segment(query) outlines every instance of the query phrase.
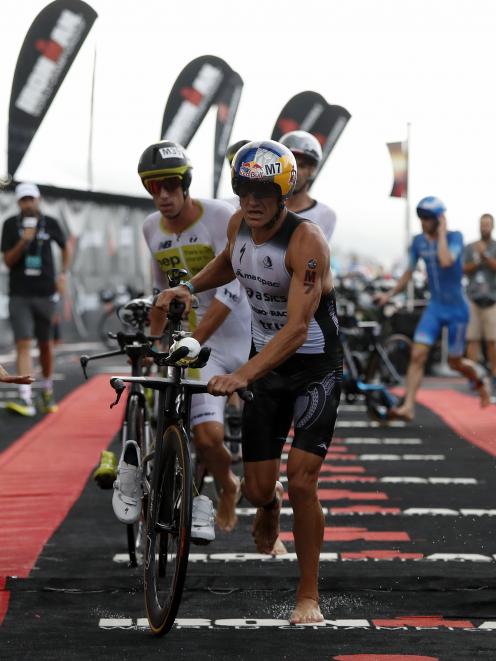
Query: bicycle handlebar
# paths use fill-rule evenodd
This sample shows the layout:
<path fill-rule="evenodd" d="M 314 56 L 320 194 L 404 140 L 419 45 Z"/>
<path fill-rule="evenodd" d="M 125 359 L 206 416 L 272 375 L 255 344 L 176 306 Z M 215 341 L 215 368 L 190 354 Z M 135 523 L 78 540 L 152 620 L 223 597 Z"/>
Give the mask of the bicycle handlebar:
<path fill-rule="evenodd" d="M 133 333 L 126 333 L 122 331 L 118 331 L 117 333 L 108 332 L 107 334 L 109 338 L 117 340 L 121 347 L 133 342 L 141 342 L 144 344 L 148 344 L 157 340 L 161 340 L 163 336 L 161 335 L 156 336 L 146 335 L 141 331 L 137 331 Z"/>
<path fill-rule="evenodd" d="M 150 343 L 161 339 L 163 336 L 147 336 L 141 331 L 137 331 L 134 333 L 125 333 L 121 331 L 117 333 L 108 333 L 109 337 L 117 340 L 120 348 L 116 350 L 93 355 L 92 356 L 84 355 L 80 357 L 80 363 L 85 377 L 87 380 L 87 364 L 91 361 L 124 354 L 128 353 L 127 347 L 137 342 L 142 344 L 142 348 L 147 348 L 147 356 L 149 353 Z"/>
<path fill-rule="evenodd" d="M 110 409 L 117 405 L 123 392 L 126 388 L 126 383 L 137 383 L 145 387 L 157 390 L 163 390 L 172 385 L 179 385 L 187 387 L 193 393 L 207 393 L 207 383 L 188 379 L 182 379 L 178 382 L 170 377 L 111 377 L 110 382 L 111 387 L 115 390 L 117 396 L 116 399 L 110 406 Z M 236 391 L 241 398 L 246 402 L 252 401 L 254 396 L 250 390 L 242 388 Z"/>

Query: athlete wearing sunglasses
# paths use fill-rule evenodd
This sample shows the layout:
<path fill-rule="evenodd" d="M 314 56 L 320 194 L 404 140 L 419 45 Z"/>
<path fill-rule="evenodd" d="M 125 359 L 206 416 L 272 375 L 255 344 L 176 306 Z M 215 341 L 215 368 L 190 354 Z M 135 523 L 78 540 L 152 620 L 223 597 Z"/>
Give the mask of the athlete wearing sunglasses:
<path fill-rule="evenodd" d="M 150 145 L 143 153 L 138 164 L 138 172 L 144 186 L 152 196 L 157 210 L 145 220 L 143 232 L 152 256 L 153 286 L 163 289 L 167 288 L 166 272 L 173 268 L 185 269 L 190 279 L 224 249 L 228 222 L 235 210 L 224 201 L 192 198 L 189 193 L 192 176 L 192 165 L 182 146 L 168 140 Z M 215 374 L 225 374 L 236 369 L 248 359 L 250 345 L 250 310 L 246 297 L 238 282 L 234 281 L 218 289 L 198 295 L 199 307 L 188 315 L 189 329 L 201 344 L 207 343 L 212 350 L 210 358 L 199 379 L 207 380 Z M 240 495 L 240 482 L 231 470 L 231 456 L 224 443 L 224 410 L 226 398 L 203 394 L 193 396 L 191 418 L 195 442 L 209 471 L 221 487 L 217 511 L 217 524 L 224 531 L 232 530 L 236 523 L 235 507 Z M 151 335 L 162 333 L 166 320 L 165 315 L 155 308 L 152 312 Z M 195 502 L 193 503 L 193 534 L 195 538 Z M 208 533 L 212 540 L 213 528 Z"/>

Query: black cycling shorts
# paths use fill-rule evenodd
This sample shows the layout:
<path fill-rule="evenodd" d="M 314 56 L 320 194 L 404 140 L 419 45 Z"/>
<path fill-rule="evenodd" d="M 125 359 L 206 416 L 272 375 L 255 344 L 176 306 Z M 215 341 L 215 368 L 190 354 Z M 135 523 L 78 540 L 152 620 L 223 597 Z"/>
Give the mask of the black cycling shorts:
<path fill-rule="evenodd" d="M 294 421 L 294 436 L 292 447 L 325 457 L 333 435 L 341 393 L 342 367 L 340 360 L 329 363 L 327 355 L 295 354 L 275 370 L 254 382 L 251 387 L 255 398 L 244 405 L 242 434 L 243 442 L 243 460 L 248 462 L 279 459 L 291 425 Z"/>

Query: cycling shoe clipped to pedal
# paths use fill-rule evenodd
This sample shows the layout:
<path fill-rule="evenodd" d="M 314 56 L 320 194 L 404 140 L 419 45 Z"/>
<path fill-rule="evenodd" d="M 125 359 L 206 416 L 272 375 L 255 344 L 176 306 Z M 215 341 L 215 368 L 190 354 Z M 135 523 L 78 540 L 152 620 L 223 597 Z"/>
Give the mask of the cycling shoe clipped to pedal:
<path fill-rule="evenodd" d="M 198 545 L 205 545 L 215 540 L 215 524 L 213 504 L 210 498 L 203 495 L 193 497 L 192 514 L 191 537 L 191 542 Z"/>
<path fill-rule="evenodd" d="M 115 516 L 121 522 L 127 524 L 132 524 L 138 521 L 141 515 L 143 490 L 142 489 L 142 475 L 140 449 L 137 443 L 133 440 L 128 440 L 125 444 L 122 451 L 117 470 L 117 477 L 114 483 L 114 491 L 112 499 L 112 504 Z M 137 465 L 133 462 L 137 460 Z"/>

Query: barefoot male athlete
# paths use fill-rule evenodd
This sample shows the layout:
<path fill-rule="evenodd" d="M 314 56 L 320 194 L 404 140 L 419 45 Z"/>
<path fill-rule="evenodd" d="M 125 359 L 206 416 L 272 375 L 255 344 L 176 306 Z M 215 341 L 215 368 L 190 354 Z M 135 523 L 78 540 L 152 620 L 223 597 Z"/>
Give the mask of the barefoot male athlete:
<path fill-rule="evenodd" d="M 209 392 L 216 395 L 229 395 L 238 389 L 250 387 L 254 394 L 254 400 L 244 406 L 243 418 L 244 496 L 258 508 L 253 532 L 258 551 L 271 553 L 279 533 L 279 517 L 284 489 L 278 480 L 281 454 L 290 426 L 294 421 L 294 438 L 288 459 L 288 496 L 294 512 L 294 537 L 300 572 L 295 608 L 289 620 L 293 623 L 310 623 L 324 620 L 319 607 L 318 586 L 319 556 L 323 538 L 324 519 L 317 492 L 319 472 L 332 438 L 340 395 L 342 363 L 328 245 L 321 229 L 288 211 L 285 203 L 296 183 L 296 161 L 290 150 L 275 141 L 249 142 L 237 152 L 232 164 L 232 183 L 234 192 L 239 195 L 241 208 L 229 221 L 227 246 L 210 263 L 189 281 L 174 289 L 163 291 L 157 299 L 156 306 L 166 311 L 172 298 L 179 298 L 189 309 L 192 294 L 221 286 L 236 277 L 246 290 L 252 313 L 252 350 L 250 359 L 233 373 L 215 376 L 209 380 Z"/>
<path fill-rule="evenodd" d="M 235 209 L 223 201 L 194 198 L 190 195 L 193 165 L 181 144 L 163 140 L 147 147 L 140 158 L 138 173 L 146 190 L 152 195 L 156 210 L 144 222 L 144 236 L 152 257 L 153 280 L 156 287 L 163 289 L 167 287 L 166 272 L 172 268 L 183 268 L 192 277 L 223 249 L 229 220 Z M 210 359 L 197 377 L 207 381 L 212 375 L 229 373 L 245 363 L 249 355 L 250 345 L 250 308 L 239 283 L 235 281 L 231 285 L 207 292 L 198 297 L 199 307 L 188 315 L 189 329 L 201 344 L 207 344 L 211 349 Z M 201 454 L 203 462 L 220 487 L 216 520 L 220 530 L 231 531 L 236 525 L 236 505 L 240 497 L 240 481 L 231 469 L 231 455 L 224 443 L 224 416 L 225 398 L 214 397 L 208 394 L 195 394 L 192 399 L 191 420 L 195 445 Z M 200 527 L 201 518 L 208 519 L 208 504 L 205 496 L 197 496 L 193 502 L 193 536 L 206 540 L 213 539 L 214 531 L 207 525 Z M 162 332 L 167 319 L 155 309 L 152 314 L 150 331 L 153 336 Z"/>

